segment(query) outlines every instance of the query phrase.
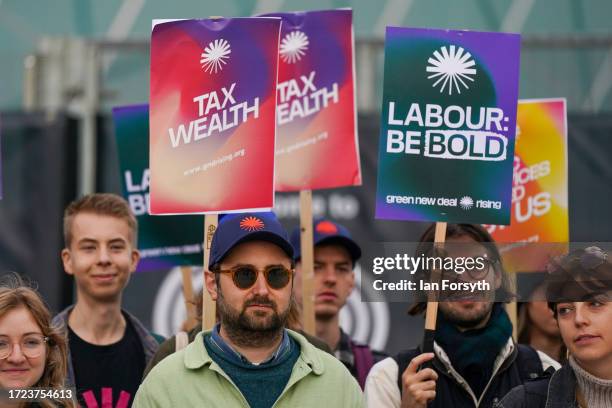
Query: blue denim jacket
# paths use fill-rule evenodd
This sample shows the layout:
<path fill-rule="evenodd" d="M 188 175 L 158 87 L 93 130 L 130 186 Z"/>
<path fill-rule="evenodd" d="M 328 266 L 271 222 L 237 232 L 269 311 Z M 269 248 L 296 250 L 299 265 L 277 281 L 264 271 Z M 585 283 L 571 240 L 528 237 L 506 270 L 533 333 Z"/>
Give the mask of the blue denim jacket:
<path fill-rule="evenodd" d="M 498 408 L 539 408 L 577 408 L 578 406 L 576 399 L 576 379 L 573 371 L 569 364 L 564 364 L 562 368 L 550 375 L 530 381 L 511 390 L 495 407 Z"/>

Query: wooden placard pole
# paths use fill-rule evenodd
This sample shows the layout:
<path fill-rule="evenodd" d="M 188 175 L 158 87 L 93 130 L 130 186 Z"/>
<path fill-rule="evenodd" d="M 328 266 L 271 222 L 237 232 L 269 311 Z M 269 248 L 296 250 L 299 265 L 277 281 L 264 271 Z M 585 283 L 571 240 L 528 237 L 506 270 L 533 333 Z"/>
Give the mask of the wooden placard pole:
<path fill-rule="evenodd" d="M 518 309 L 516 300 L 515 300 L 506 304 L 506 311 L 509 317 L 513 327 L 512 334 L 514 340 L 517 341 L 518 331 Z M 510 272 L 508 275 L 509 282 L 512 293 L 517 293 L 517 277 L 516 272 Z"/>
<path fill-rule="evenodd" d="M 433 345 L 436 327 L 438 306 L 438 299 L 439 291 L 435 291 L 435 295 L 430 291 L 428 294 L 428 300 L 426 312 L 425 325 L 423 344 L 423 353 L 433 352 Z M 435 228 L 434 249 L 438 249 L 445 244 L 447 224 L 446 222 L 437 222 Z M 433 282 L 439 283 L 441 278 L 440 271 L 433 269 L 431 277 Z"/>
<path fill-rule="evenodd" d="M 218 223 L 218 214 L 205 214 L 204 231 L 204 253 L 203 274 L 205 274 L 208 269 L 208 263 L 210 256 L 210 250 L 213 236 L 216 230 Z M 211 330 L 214 326 L 216 322 L 216 303 L 213 301 L 204 284 L 203 291 L 203 309 L 202 324 L 203 330 Z M 205 282 L 205 275 L 204 278 L 203 282 Z"/>
<path fill-rule="evenodd" d="M 300 191 L 300 241 L 301 251 L 302 307 L 302 318 L 303 330 L 310 335 L 316 335 L 315 324 L 314 301 L 314 259 L 313 236 L 312 199 L 312 190 Z"/>
<path fill-rule="evenodd" d="M 192 268 L 189 266 L 182 266 L 180 267 L 182 278 L 183 288 L 183 292 L 187 316 L 185 327 L 184 328 L 187 332 L 197 325 L 196 319 L 196 312 L 195 305 L 193 302 L 194 298 L 192 278 Z"/>

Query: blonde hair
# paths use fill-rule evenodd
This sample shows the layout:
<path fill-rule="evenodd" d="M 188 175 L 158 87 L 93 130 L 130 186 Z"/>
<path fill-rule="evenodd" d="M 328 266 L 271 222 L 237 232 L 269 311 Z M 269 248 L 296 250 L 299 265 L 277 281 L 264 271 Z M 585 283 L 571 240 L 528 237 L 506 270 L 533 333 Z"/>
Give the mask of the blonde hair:
<path fill-rule="evenodd" d="M 44 370 L 41 378 L 32 386 L 48 388 L 62 388 L 66 377 L 67 367 L 67 340 L 59 329 L 51 326 L 51 315 L 43 300 L 35 289 L 25 285 L 22 279 L 16 274 L 12 274 L 0 284 L 0 318 L 13 310 L 23 307 L 27 309 L 41 330 L 42 334 L 49 339 L 47 343 L 47 352 Z M 44 400 L 38 404 L 43 407 L 56 407 L 58 403 L 65 407 L 75 407 L 71 401 L 64 400 L 60 401 Z"/>
<path fill-rule="evenodd" d="M 72 224 L 75 217 L 80 213 L 88 213 L 97 215 L 110 216 L 126 221 L 130 231 L 132 244 L 137 247 L 137 236 L 138 224 L 136 219 L 127 202 L 121 197 L 115 194 L 107 193 L 95 193 L 84 196 L 70 203 L 64 212 L 63 227 L 65 247 L 69 249 L 72 239 Z"/>

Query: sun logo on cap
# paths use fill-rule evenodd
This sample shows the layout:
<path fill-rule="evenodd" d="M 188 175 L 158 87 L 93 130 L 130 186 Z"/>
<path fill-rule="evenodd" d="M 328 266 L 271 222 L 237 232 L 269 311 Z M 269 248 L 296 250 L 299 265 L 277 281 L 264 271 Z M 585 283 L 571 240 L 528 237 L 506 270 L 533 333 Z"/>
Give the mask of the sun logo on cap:
<path fill-rule="evenodd" d="M 333 223 L 328 221 L 322 221 L 318 223 L 316 227 L 316 231 L 322 234 L 335 234 L 339 231 L 338 230 L 337 226 Z"/>
<path fill-rule="evenodd" d="M 262 230 L 263 229 L 265 225 L 264 225 L 263 221 L 256 217 L 252 216 L 248 216 L 241 220 L 240 224 L 240 228 L 244 230 L 246 230 L 250 232 Z"/>

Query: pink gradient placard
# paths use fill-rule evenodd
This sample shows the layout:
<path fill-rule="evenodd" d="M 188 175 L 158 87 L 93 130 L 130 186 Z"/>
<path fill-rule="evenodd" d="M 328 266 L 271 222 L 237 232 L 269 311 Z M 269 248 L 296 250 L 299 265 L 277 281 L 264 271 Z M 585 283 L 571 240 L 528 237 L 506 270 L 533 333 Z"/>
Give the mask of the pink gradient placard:
<path fill-rule="evenodd" d="M 283 22 L 281 30 L 277 110 L 278 136 L 276 150 L 276 191 L 292 191 L 322 189 L 356 185 L 361 185 L 361 176 L 356 125 L 352 13 L 350 9 L 270 14 L 266 16 L 281 17 Z"/>
<path fill-rule="evenodd" d="M 151 47 L 150 118 L 150 214 L 216 213 L 271 208 L 274 202 L 274 159 L 276 95 L 280 18 L 235 18 L 229 19 L 185 20 L 157 24 L 153 29 Z"/>

